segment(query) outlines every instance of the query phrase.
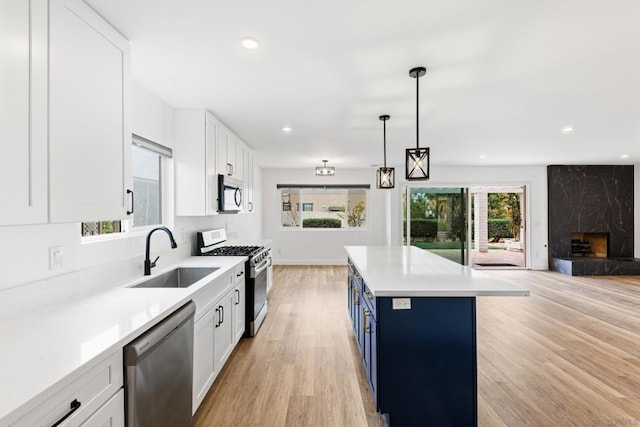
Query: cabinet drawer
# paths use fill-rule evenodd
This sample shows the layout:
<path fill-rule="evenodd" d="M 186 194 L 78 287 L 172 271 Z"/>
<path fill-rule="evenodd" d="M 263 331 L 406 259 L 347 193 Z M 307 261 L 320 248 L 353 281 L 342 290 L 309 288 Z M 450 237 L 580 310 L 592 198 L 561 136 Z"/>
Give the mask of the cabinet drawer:
<path fill-rule="evenodd" d="M 232 272 L 228 272 L 212 281 L 202 289 L 192 298 L 196 306 L 195 320 L 196 322 L 213 307 L 214 302 L 231 289 L 234 284 L 235 275 L 233 269 Z"/>
<path fill-rule="evenodd" d="M 234 270 L 234 285 L 236 285 L 241 282 L 245 281 L 245 276 L 247 273 L 245 269 L 245 264 L 243 261 L 242 263 L 235 267 Z"/>
<path fill-rule="evenodd" d="M 373 295 L 364 281 L 362 281 L 362 299 L 370 312 L 374 319 L 377 319 L 376 310 L 376 299 L 374 295 Z"/>
<path fill-rule="evenodd" d="M 88 419 L 80 427 L 125 427 L 124 406 L 124 389 L 120 389 L 116 395 L 115 395 Z"/>
<path fill-rule="evenodd" d="M 16 422 L 13 426 L 52 426 L 73 410 L 72 407 L 78 407 L 58 426 L 63 427 L 77 426 L 82 423 L 123 386 L 123 364 L 122 351 L 118 350 L 96 366 L 56 392 L 44 401 L 35 404 L 35 408 Z"/>

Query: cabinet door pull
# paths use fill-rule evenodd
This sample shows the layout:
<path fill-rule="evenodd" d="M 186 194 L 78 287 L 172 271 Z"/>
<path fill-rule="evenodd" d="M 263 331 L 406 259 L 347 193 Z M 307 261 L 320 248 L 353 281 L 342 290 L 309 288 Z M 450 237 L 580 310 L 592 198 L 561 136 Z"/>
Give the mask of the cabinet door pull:
<path fill-rule="evenodd" d="M 133 214 L 134 212 L 134 193 L 132 190 L 128 189 L 127 188 L 126 192 L 131 195 L 131 211 L 127 210 L 126 214 L 129 215 Z"/>
<path fill-rule="evenodd" d="M 74 412 L 80 408 L 81 404 L 82 403 L 75 399 L 70 403 L 70 409 L 65 415 L 52 425 L 52 427 L 57 427 L 73 414 Z"/>
<path fill-rule="evenodd" d="M 237 302 L 236 300 L 235 305 L 239 305 L 240 299 L 240 292 L 237 288 L 235 291 L 236 292 Z"/>
<path fill-rule="evenodd" d="M 220 318 L 220 315 L 219 308 L 216 308 L 215 310 L 218 316 L 217 316 L 218 318 L 215 325 L 215 328 L 218 328 L 220 324 L 219 322 Z"/>
<path fill-rule="evenodd" d="M 369 300 L 372 300 L 373 298 L 372 294 L 370 292 L 366 291 L 364 293 L 366 298 Z"/>
<path fill-rule="evenodd" d="M 232 176 L 233 174 L 233 165 L 229 163 L 227 163 L 227 175 Z"/>
<path fill-rule="evenodd" d="M 222 315 L 222 319 L 220 323 L 222 323 L 220 324 L 224 323 L 224 307 L 222 306 L 220 306 L 221 311 Z"/>
<path fill-rule="evenodd" d="M 365 309 L 364 312 L 364 322 L 365 326 L 364 331 L 366 333 L 371 333 L 371 329 L 369 325 L 367 320 L 370 315 L 370 311 Z"/>
<path fill-rule="evenodd" d="M 358 289 L 354 287 L 353 291 L 354 291 L 353 297 L 354 303 L 354 305 L 359 305 L 358 294 Z"/>

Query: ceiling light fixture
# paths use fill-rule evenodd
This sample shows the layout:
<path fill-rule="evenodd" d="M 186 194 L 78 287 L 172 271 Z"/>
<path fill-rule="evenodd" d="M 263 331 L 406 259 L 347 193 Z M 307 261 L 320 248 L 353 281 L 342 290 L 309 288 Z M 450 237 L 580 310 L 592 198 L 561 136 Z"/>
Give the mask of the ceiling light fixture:
<path fill-rule="evenodd" d="M 562 128 L 562 133 L 565 134 L 571 134 L 574 130 L 574 128 L 570 126 L 566 126 Z"/>
<path fill-rule="evenodd" d="M 383 121 L 383 146 L 384 160 L 383 167 L 381 167 L 377 170 L 376 181 L 376 185 L 378 189 L 394 189 L 394 168 L 387 168 L 386 161 L 386 121 L 390 119 L 390 115 L 379 115 L 379 120 Z"/>
<path fill-rule="evenodd" d="M 288 133 L 292 131 L 292 128 L 288 126 L 285 126 L 281 128 L 282 131 L 286 133 Z"/>
<path fill-rule="evenodd" d="M 426 67 L 414 67 L 409 72 L 409 76 L 416 79 L 416 149 L 406 149 L 406 172 L 405 176 L 407 180 L 429 180 L 429 160 L 430 162 L 429 148 L 420 148 L 419 143 L 419 78 L 426 74 Z"/>
<path fill-rule="evenodd" d="M 630 155 L 626 154 L 622 154 L 620 157 L 620 158 L 625 159 L 630 157 Z"/>
<path fill-rule="evenodd" d="M 247 49 L 254 50 L 258 48 L 260 44 L 258 40 L 251 38 L 246 37 L 248 38 L 243 38 L 241 41 L 241 45 L 245 48 Z"/>
<path fill-rule="evenodd" d="M 333 166 L 328 166 L 327 164 L 328 160 L 322 160 L 323 164 L 322 166 L 316 166 L 315 171 L 315 175 L 318 176 L 334 176 L 335 174 L 335 167 Z"/>

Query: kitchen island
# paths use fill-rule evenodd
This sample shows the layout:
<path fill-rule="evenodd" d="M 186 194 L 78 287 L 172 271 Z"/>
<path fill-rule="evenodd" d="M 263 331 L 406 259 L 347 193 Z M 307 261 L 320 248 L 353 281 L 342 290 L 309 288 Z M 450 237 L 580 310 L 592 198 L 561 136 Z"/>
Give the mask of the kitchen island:
<path fill-rule="evenodd" d="M 377 410 L 383 414 L 388 424 L 395 426 L 477 426 L 477 374 L 475 298 L 479 296 L 529 296 L 528 289 L 503 281 L 418 248 L 402 246 L 346 246 L 349 268 L 348 308 L 364 366 Z"/>

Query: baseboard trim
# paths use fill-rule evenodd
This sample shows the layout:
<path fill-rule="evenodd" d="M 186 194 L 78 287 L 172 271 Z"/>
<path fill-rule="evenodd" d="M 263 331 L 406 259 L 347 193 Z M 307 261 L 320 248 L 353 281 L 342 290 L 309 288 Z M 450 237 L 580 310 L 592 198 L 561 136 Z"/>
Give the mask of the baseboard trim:
<path fill-rule="evenodd" d="M 346 257 L 342 259 L 332 260 L 305 259 L 307 260 L 291 259 L 273 260 L 274 265 L 347 265 Z"/>

